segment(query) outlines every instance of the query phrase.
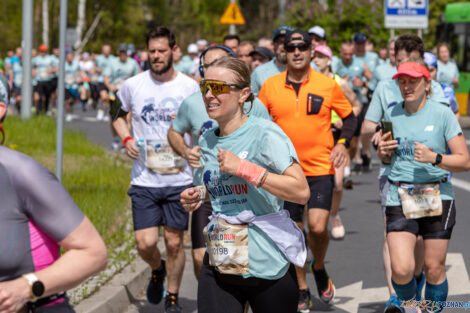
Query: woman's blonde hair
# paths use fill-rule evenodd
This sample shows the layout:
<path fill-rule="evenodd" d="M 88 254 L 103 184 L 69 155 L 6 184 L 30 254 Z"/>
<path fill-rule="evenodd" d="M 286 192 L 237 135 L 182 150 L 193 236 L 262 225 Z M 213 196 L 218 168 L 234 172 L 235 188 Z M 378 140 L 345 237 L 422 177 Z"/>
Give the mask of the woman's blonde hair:
<path fill-rule="evenodd" d="M 418 57 L 410 57 L 402 60 L 399 65 L 403 64 L 404 63 L 416 63 L 423 66 L 427 69 L 429 70 L 429 68 L 422 58 Z M 432 86 L 430 86 L 429 90 L 426 90 L 426 96 L 431 96 L 432 94 Z M 430 80 L 427 77 L 423 76 L 424 79 L 427 84 Z"/>

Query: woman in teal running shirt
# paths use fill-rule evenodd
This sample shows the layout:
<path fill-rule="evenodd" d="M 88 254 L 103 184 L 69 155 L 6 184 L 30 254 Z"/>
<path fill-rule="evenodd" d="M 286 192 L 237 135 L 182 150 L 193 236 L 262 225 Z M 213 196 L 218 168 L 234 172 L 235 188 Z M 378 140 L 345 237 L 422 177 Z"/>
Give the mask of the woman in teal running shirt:
<path fill-rule="evenodd" d="M 211 201 L 214 213 L 205 229 L 207 251 L 199 278 L 198 299 L 198 313 L 241 313 L 247 300 L 254 313 L 282 312 L 293 313 L 297 312 L 298 288 L 294 265 L 303 266 L 306 255 L 305 240 L 301 231 L 283 208 L 283 200 L 305 204 L 309 197 L 309 189 L 292 143 L 280 128 L 272 122 L 252 116 L 248 117 L 243 112 L 243 103 L 254 99 L 250 89 L 250 73 L 246 64 L 238 59 L 223 57 L 208 68 L 201 83 L 201 89 L 209 117 L 217 121 L 219 127 L 205 132 L 199 140 L 204 185 L 186 189 L 181 195 L 181 202 L 188 211 L 197 210 L 203 201 Z"/>

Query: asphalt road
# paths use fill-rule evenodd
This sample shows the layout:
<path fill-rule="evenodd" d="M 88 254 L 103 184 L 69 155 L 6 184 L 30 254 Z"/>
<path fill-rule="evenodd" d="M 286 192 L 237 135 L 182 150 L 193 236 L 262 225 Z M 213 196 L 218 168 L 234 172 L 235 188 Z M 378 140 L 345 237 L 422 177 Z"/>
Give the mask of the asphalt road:
<path fill-rule="evenodd" d="M 338 241 L 331 240 L 326 259 L 326 267 L 337 289 L 336 298 L 333 305 L 325 305 L 318 300 L 315 284 L 312 275 L 308 273 L 308 283 L 313 296 L 313 306 L 311 311 L 376 313 L 383 312 L 383 308 L 388 296 L 382 262 L 383 225 L 378 194 L 378 184 L 377 179 L 378 163 L 375 159 L 372 172 L 353 176 L 354 184 L 354 189 L 345 191 L 340 211 L 341 218 L 346 229 L 346 235 L 344 240 Z M 449 283 L 449 300 L 468 302 L 470 298 L 470 283 L 468 273 L 470 258 L 468 239 L 470 235 L 468 224 L 470 220 L 470 211 L 466 204 L 470 202 L 470 172 L 454 174 L 453 182 L 455 187 L 457 214 L 457 220 L 449 247 L 446 267 Z M 111 137 L 108 123 L 95 120 L 93 111 L 84 113 L 78 112 L 74 121 L 67 123 L 67 127 L 84 131 L 92 140 L 108 148 L 110 147 Z M 189 250 L 188 248 L 186 264 L 180 295 L 180 304 L 186 313 L 197 312 L 196 305 L 197 282 L 194 278 Z M 124 313 L 131 313 L 164 312 L 163 305 L 153 306 L 149 304 L 141 297 L 135 300 L 135 304 L 128 307 Z M 465 309 L 448 309 L 447 312 L 463 312 Z M 470 139 L 470 130 L 464 130 L 465 137 Z"/>

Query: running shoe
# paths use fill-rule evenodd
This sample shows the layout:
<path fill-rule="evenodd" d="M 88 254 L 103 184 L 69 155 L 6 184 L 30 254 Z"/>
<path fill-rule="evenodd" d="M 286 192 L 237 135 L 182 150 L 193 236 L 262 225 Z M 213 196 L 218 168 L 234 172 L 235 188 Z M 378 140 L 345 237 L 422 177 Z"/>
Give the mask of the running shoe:
<path fill-rule="evenodd" d="M 362 171 L 367 173 L 371 171 L 371 158 L 364 154 L 361 154 L 362 164 Z"/>
<path fill-rule="evenodd" d="M 148 302 L 154 305 L 160 303 L 164 295 L 164 282 L 166 275 L 165 260 L 162 259 L 160 268 L 152 271 L 152 275 L 149 282 L 148 287 L 147 285 L 146 295 Z M 179 312 L 177 311 L 168 311 L 171 312 Z M 166 307 L 166 301 L 165 303 L 165 309 Z"/>
<path fill-rule="evenodd" d="M 422 292 L 425 282 L 425 275 L 423 271 L 421 274 L 421 278 L 420 280 L 416 280 L 417 282 L 416 295 L 415 297 L 416 301 L 421 301 L 422 297 Z"/>
<path fill-rule="evenodd" d="M 310 269 L 314 276 L 319 296 L 321 301 L 328 304 L 334 300 L 335 294 L 335 289 L 334 285 L 332 281 L 329 277 L 325 269 L 318 270 L 314 270 L 314 262 L 311 262 Z"/>
<path fill-rule="evenodd" d="M 346 189 L 352 190 L 353 189 L 353 185 L 354 183 L 350 176 L 346 176 L 348 177 L 344 177 L 343 183 L 343 187 Z"/>
<path fill-rule="evenodd" d="M 401 306 L 401 301 L 397 298 L 396 294 L 392 294 L 394 295 L 391 295 L 388 301 L 385 306 L 384 313 L 400 313 L 404 312 L 404 310 Z"/>
<path fill-rule="evenodd" d="M 310 307 L 312 306 L 311 295 L 309 289 L 305 289 L 303 290 L 299 290 L 299 294 L 298 307 L 297 312 L 305 313 L 309 313 L 310 311 Z"/>
<path fill-rule="evenodd" d="M 352 173 L 353 172 L 357 174 L 361 174 L 362 172 L 362 164 L 358 163 L 354 163 L 354 165 L 352 169 Z"/>
<path fill-rule="evenodd" d="M 104 116 L 104 111 L 100 109 L 99 109 L 97 113 L 96 119 L 99 121 L 103 120 Z"/>
<path fill-rule="evenodd" d="M 178 298 L 177 294 L 167 294 L 165 298 L 165 313 L 178 313 L 182 312 L 182 308 L 178 305 Z"/>
<path fill-rule="evenodd" d="M 335 215 L 337 216 L 330 215 L 331 231 L 331 237 L 336 240 L 340 240 L 344 238 L 345 234 L 345 229 L 341 221 L 339 214 Z"/>

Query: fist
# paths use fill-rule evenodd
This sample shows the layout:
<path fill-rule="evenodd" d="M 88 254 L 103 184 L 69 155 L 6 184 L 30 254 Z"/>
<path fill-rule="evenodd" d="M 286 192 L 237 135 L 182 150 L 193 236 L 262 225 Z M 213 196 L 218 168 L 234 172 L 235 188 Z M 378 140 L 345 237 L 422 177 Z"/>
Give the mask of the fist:
<path fill-rule="evenodd" d="M 230 151 L 219 148 L 219 153 L 218 151 L 217 157 L 218 159 L 220 172 L 224 172 L 235 176 L 240 163 L 240 158 L 231 152 Z"/>

